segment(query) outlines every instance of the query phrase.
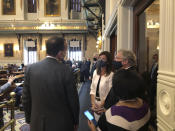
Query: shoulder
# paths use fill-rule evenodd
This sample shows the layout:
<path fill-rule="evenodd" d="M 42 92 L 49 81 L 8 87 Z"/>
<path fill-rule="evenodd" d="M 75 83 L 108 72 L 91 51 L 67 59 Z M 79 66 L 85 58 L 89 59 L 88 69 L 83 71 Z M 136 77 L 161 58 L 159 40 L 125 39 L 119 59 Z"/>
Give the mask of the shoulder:
<path fill-rule="evenodd" d="M 72 74 L 73 76 L 73 69 L 69 66 L 62 63 L 59 64 L 60 69 L 58 70 L 60 70 L 62 74 L 67 75 L 71 75 Z"/>
<path fill-rule="evenodd" d="M 145 104 L 142 108 L 138 109 L 125 107 L 123 106 L 113 106 L 106 111 L 105 115 L 106 117 L 106 121 L 110 124 L 114 124 L 112 125 L 118 126 L 127 130 L 137 130 L 144 126 L 149 120 L 150 118 L 150 111 L 149 109 Z"/>
<path fill-rule="evenodd" d="M 38 68 L 37 67 L 42 65 L 42 61 L 37 62 L 32 64 L 27 65 L 26 70 L 27 71 L 28 71 L 34 68 Z"/>

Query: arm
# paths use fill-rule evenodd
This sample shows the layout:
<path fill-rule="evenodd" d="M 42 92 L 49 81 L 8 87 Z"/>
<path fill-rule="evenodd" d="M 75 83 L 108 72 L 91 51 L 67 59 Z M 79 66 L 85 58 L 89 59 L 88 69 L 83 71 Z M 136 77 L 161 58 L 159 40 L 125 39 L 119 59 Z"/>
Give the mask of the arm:
<path fill-rule="evenodd" d="M 91 130 L 92 131 L 97 131 L 97 130 L 94 124 L 92 124 L 94 123 L 88 120 L 88 125 Z"/>
<path fill-rule="evenodd" d="M 16 77 L 10 76 L 7 83 L 1 86 L 0 89 L 0 93 L 1 93 L 7 89 L 11 86 L 15 78 Z"/>
<path fill-rule="evenodd" d="M 31 97 L 30 88 L 30 84 L 28 83 L 30 83 L 29 68 L 29 66 L 26 70 L 25 74 L 24 85 L 22 96 L 22 103 L 24 107 L 25 117 L 27 123 L 30 123 L 31 111 Z"/>
<path fill-rule="evenodd" d="M 66 70 L 67 74 L 66 72 L 65 85 L 65 92 L 67 99 L 70 109 L 71 112 L 73 117 L 73 120 L 75 128 L 77 128 L 79 121 L 79 102 L 78 93 L 76 88 L 76 84 L 75 83 L 73 74 L 70 70 Z"/>
<path fill-rule="evenodd" d="M 7 88 L 11 86 L 11 84 L 7 82 L 7 83 L 1 86 L 0 89 L 0 93 L 4 93 L 2 92 L 7 89 Z"/>
<path fill-rule="evenodd" d="M 106 122 L 107 124 L 106 119 L 104 112 L 100 117 L 98 121 L 97 127 L 96 129 L 95 125 L 93 124 L 94 123 L 88 120 L 88 125 L 91 130 L 92 131 L 97 131 L 97 128 L 98 128 L 99 128 L 103 131 L 108 131 L 107 126 Z"/>
<path fill-rule="evenodd" d="M 95 97 L 92 93 L 91 96 L 91 101 L 92 109 L 96 108 L 95 107 Z"/>
<path fill-rule="evenodd" d="M 95 108 L 95 100 L 96 86 L 94 84 L 95 74 L 96 70 L 93 75 L 92 83 L 91 84 L 90 91 L 91 101 L 92 109 Z"/>

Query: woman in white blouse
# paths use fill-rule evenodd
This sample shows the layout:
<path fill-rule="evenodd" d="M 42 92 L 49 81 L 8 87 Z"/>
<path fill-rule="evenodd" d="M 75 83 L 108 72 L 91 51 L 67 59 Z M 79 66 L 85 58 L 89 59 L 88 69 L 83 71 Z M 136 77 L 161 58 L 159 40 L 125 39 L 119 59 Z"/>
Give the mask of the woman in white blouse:
<path fill-rule="evenodd" d="M 98 120 L 98 116 L 101 109 L 102 111 L 104 104 L 105 100 L 112 86 L 112 79 L 113 75 L 112 68 L 112 58 L 109 52 L 105 51 L 99 55 L 99 60 L 98 60 L 96 69 L 93 74 L 93 79 L 92 79 L 90 95 L 91 95 L 91 99 L 92 109 L 95 113 L 94 115 L 95 115 L 96 120 Z"/>

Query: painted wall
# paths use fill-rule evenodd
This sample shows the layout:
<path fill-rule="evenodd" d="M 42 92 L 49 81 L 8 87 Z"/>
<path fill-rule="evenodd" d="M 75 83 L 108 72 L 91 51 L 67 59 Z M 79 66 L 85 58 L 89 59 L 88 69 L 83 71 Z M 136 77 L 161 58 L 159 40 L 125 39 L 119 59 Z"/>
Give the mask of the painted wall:
<path fill-rule="evenodd" d="M 87 50 L 85 52 L 85 56 L 86 58 L 90 58 L 91 60 L 92 63 L 92 59 L 95 54 L 97 54 L 96 44 L 96 40 L 92 35 L 88 35 L 87 38 Z"/>
<path fill-rule="evenodd" d="M 117 28 L 117 50 L 122 49 L 131 49 L 132 51 L 133 45 L 133 11 L 132 7 L 123 7 L 122 4 L 123 1 L 121 0 L 118 0 L 114 1 L 110 1 L 110 3 L 107 3 L 106 8 L 106 21 L 105 30 L 103 30 L 103 39 L 104 43 L 103 47 L 104 49 L 102 50 L 108 50 L 110 49 L 109 44 L 110 46 L 110 40 L 107 39 L 110 39 L 110 33 L 113 28 L 112 25 L 116 23 L 114 23 L 115 19 L 117 19 L 117 24 L 116 22 Z M 103 27 L 104 29 L 104 26 Z"/>
<path fill-rule="evenodd" d="M 106 19 L 105 17 L 106 24 L 107 26 L 107 22 L 108 23 L 113 12 L 116 5 L 120 0 L 108 0 L 110 1 L 106 1 L 106 17 L 105 15 Z"/>
<path fill-rule="evenodd" d="M 23 56 L 22 58 L 21 52 L 19 49 L 18 51 L 19 47 L 17 38 L 15 34 L 7 35 L 2 35 L 1 33 L 0 38 L 0 65 L 13 64 L 15 64 L 20 65 L 22 62 Z M 5 57 L 4 52 L 5 54 L 4 48 L 4 44 L 6 44 L 7 43 L 13 43 L 13 57 Z"/>
<path fill-rule="evenodd" d="M 16 11 L 16 15 L 2 15 L 2 0 L 0 0 L 0 20 L 24 20 L 24 8 L 23 4 L 24 6 L 23 0 L 16 0 L 16 7 L 15 5 Z"/>
<path fill-rule="evenodd" d="M 68 7 L 65 5 L 67 4 L 66 0 L 60 0 L 61 2 L 61 16 L 54 17 L 46 16 L 44 14 L 44 6 L 45 0 L 39 0 L 39 5 L 37 7 L 37 13 L 27 13 L 27 3 L 26 1 L 28 0 L 16 0 L 16 7 L 15 5 L 16 11 L 16 15 L 2 15 L 2 0 L 0 0 L 0 20 L 23 20 L 27 19 L 34 20 L 39 20 L 37 19 L 42 20 L 55 20 L 68 19 Z"/>
<path fill-rule="evenodd" d="M 52 20 L 57 20 L 64 19 L 68 19 L 68 7 L 66 5 L 66 0 L 60 0 L 61 2 L 61 16 L 59 17 L 54 17 L 44 16 L 44 6 L 45 2 L 44 4 L 45 0 L 40 0 L 39 2 L 41 3 L 39 5 L 38 16 L 40 20 L 49 20 L 47 19 Z"/>
<path fill-rule="evenodd" d="M 18 40 L 15 34 L 8 34 L 2 35 L 1 33 L 0 38 L 0 65 L 14 64 L 21 65 L 19 64 L 23 63 L 23 47 L 24 41 L 28 39 L 33 37 L 31 35 L 23 34 L 23 36 L 21 38 L 20 49 L 19 47 Z M 92 61 L 93 55 L 97 53 L 96 46 L 96 40 L 93 36 L 89 35 L 85 38 L 87 38 L 86 42 L 87 42 L 87 49 L 85 52 L 83 49 L 85 49 L 85 44 L 83 43 L 84 35 L 80 34 L 67 34 L 63 37 L 67 40 L 75 39 L 83 41 L 82 42 L 82 53 L 82 57 L 90 58 Z M 46 56 L 46 48 L 45 46 L 46 42 L 51 36 L 56 35 L 62 37 L 64 36 L 61 34 L 42 34 L 42 43 L 40 44 L 39 40 L 39 36 L 40 35 L 36 34 L 34 39 L 37 39 L 37 46 L 38 60 L 41 60 L 45 58 Z M 6 43 L 13 43 L 13 50 L 14 56 L 12 57 L 5 57 L 4 54 L 4 44 Z M 18 49 L 20 50 L 15 50 Z"/>

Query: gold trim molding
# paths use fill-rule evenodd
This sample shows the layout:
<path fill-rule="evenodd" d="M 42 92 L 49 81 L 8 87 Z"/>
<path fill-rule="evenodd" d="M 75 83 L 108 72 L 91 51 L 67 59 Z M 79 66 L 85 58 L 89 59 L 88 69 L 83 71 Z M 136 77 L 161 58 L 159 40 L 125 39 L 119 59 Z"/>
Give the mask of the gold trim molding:
<path fill-rule="evenodd" d="M 85 26 L 61 26 L 47 27 L 41 26 L 37 26 L 35 27 L 0 27 L 0 31 L 8 31 L 15 30 L 13 31 L 18 30 L 87 30 L 87 27 Z"/>

